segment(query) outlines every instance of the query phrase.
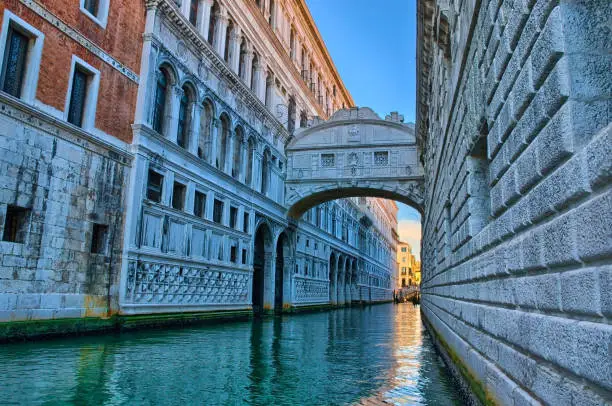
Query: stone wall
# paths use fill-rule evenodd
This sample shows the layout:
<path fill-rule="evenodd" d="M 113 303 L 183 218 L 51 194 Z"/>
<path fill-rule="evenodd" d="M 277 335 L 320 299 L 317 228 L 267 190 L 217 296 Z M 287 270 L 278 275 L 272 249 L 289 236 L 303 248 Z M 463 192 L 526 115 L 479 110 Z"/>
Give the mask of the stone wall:
<path fill-rule="evenodd" d="M 612 93 L 610 20 L 612 11 L 609 1 L 484 0 L 463 2 L 425 1 L 419 3 L 419 100 L 417 129 L 424 152 L 426 183 L 423 250 L 422 310 L 428 323 L 481 396 L 500 404 L 603 404 L 612 400 L 611 339 L 612 223 L 610 98 Z"/>
<path fill-rule="evenodd" d="M 16 100 L 0 96 L 0 234 L 2 238 L 0 245 L 0 322 L 11 321 L 105 316 L 118 309 L 117 298 L 121 258 L 124 193 L 130 160 L 121 152 L 104 146 L 83 132 L 67 124 L 60 123 Z M 102 227 L 95 244 L 93 235 L 98 226 Z M 18 224 L 17 233 L 8 229 Z"/>

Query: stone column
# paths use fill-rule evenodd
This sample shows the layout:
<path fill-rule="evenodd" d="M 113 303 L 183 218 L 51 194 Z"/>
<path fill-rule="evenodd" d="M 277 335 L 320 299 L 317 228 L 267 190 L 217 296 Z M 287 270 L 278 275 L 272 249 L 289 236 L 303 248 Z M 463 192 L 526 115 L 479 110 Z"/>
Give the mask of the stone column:
<path fill-rule="evenodd" d="M 190 132 L 189 139 L 189 144 L 188 148 L 191 153 L 197 156 L 197 152 L 199 143 L 200 131 L 200 123 L 203 106 L 198 103 L 192 103 L 191 108 Z"/>
<path fill-rule="evenodd" d="M 246 84 L 250 87 L 252 76 L 252 63 L 254 55 L 254 53 L 251 45 L 247 44 L 247 50 L 244 56 L 244 66 L 245 66 L 242 79 L 243 79 Z"/>
<path fill-rule="evenodd" d="M 226 38 L 226 32 L 228 24 L 228 17 L 221 11 L 217 16 L 217 23 L 215 27 L 214 40 L 214 48 L 220 57 L 223 58 L 225 50 L 226 44 L 225 42 Z"/>
<path fill-rule="evenodd" d="M 173 142 L 177 143 L 178 123 L 178 118 L 180 106 L 180 101 L 184 94 L 183 89 L 176 85 L 174 85 L 170 95 L 171 99 L 169 105 L 171 107 L 166 109 L 166 118 L 165 120 L 166 126 L 164 134 Z"/>
<path fill-rule="evenodd" d="M 257 66 L 255 70 L 256 80 L 256 96 L 260 99 L 262 103 L 265 103 L 266 93 L 266 85 L 268 72 L 263 69 L 263 63 L 260 62 L 258 66 Z"/>
<path fill-rule="evenodd" d="M 240 53 L 241 31 L 239 27 L 236 26 L 230 34 L 230 43 L 225 46 L 230 46 L 229 53 L 229 66 L 237 75 L 239 71 Z"/>
<path fill-rule="evenodd" d="M 200 15 L 197 28 L 202 37 L 207 41 L 208 37 L 208 33 L 210 25 L 211 11 L 213 3 L 213 0 L 201 0 L 200 2 L 199 9 Z"/>
<path fill-rule="evenodd" d="M 142 52 L 143 57 L 141 58 L 140 71 L 142 74 L 140 78 L 140 84 L 138 87 L 137 100 L 135 114 L 135 124 L 151 123 L 152 111 L 152 105 L 154 104 L 156 83 L 157 78 L 156 73 L 157 71 L 155 62 L 157 59 L 157 54 L 151 42 L 151 36 L 144 36 Z M 157 10 L 156 8 L 147 8 L 145 26 L 145 33 L 153 33 Z"/>
<path fill-rule="evenodd" d="M 252 188 L 258 191 L 261 191 L 261 181 L 262 183 L 261 172 L 263 155 L 259 151 L 255 150 L 254 153 L 253 167 L 252 178 Z"/>
<path fill-rule="evenodd" d="M 246 183 L 246 176 L 248 160 L 248 139 L 246 135 L 242 140 L 241 154 L 241 166 L 239 179 L 241 183 Z"/>
<path fill-rule="evenodd" d="M 228 175 L 232 176 L 233 161 L 233 157 L 235 138 L 235 131 L 230 129 L 229 135 L 229 139 L 226 139 L 227 144 L 225 150 L 225 156 L 224 158 L 225 162 L 225 166 L 224 170 Z"/>
<path fill-rule="evenodd" d="M 219 119 L 213 117 L 212 124 L 210 140 L 210 145 L 209 152 L 208 161 L 210 165 L 215 166 L 215 162 L 217 153 L 217 148 L 218 128 L 220 124 Z"/>

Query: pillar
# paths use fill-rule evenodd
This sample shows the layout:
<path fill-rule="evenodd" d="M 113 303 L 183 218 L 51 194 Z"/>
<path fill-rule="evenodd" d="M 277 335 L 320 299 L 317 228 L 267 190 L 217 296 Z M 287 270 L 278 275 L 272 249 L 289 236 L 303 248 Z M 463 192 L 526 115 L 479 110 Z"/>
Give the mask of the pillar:
<path fill-rule="evenodd" d="M 210 140 L 210 146 L 209 151 L 210 153 L 208 159 L 210 165 L 215 166 L 215 162 L 217 154 L 217 148 L 218 128 L 221 122 L 216 118 L 212 118 L 212 126 Z"/>
<path fill-rule="evenodd" d="M 191 153 L 197 156 L 197 151 L 199 142 L 200 132 L 200 123 L 203 106 L 198 103 L 191 103 L 191 117 L 190 121 L 189 142 L 188 148 Z"/>
<path fill-rule="evenodd" d="M 239 71 L 240 53 L 241 31 L 239 27 L 235 26 L 230 35 L 230 44 L 227 45 L 230 46 L 229 59 L 229 66 L 237 75 Z"/>
<path fill-rule="evenodd" d="M 212 4 L 213 6 L 213 0 L 201 0 L 199 5 L 200 9 L 200 17 L 198 21 L 198 26 L 196 27 L 198 31 L 205 40 L 207 40 L 210 23 Z"/>
<path fill-rule="evenodd" d="M 171 99 L 169 106 L 171 107 L 166 109 L 166 115 L 165 120 L 166 126 L 164 134 L 173 142 L 177 142 L 178 124 L 178 117 L 180 105 L 180 101 L 184 93 L 183 89 L 178 86 L 179 85 L 174 85 L 170 94 Z"/>
<path fill-rule="evenodd" d="M 135 114 L 135 124 L 139 124 L 150 123 L 153 102 L 154 100 L 156 84 L 156 64 L 154 63 L 157 59 L 157 55 L 155 55 L 155 48 L 152 47 L 150 36 L 144 36 L 140 69 L 141 74 L 140 83 L 138 87 L 137 100 Z M 155 18 L 156 20 L 157 6 L 151 8 L 147 8 L 144 33 L 152 33 L 154 30 Z"/>
<path fill-rule="evenodd" d="M 220 57 L 223 58 L 225 50 L 226 44 L 225 42 L 226 38 L 226 32 L 228 24 L 228 17 L 223 13 L 225 12 L 220 12 L 217 17 L 217 23 L 215 27 L 214 40 L 214 48 Z"/>
<path fill-rule="evenodd" d="M 235 138 L 235 131 L 230 129 L 229 135 L 229 139 L 226 140 L 227 144 L 225 150 L 225 156 L 224 158 L 225 162 L 225 166 L 224 171 L 231 176 L 232 175 L 233 161 L 233 157 Z"/>

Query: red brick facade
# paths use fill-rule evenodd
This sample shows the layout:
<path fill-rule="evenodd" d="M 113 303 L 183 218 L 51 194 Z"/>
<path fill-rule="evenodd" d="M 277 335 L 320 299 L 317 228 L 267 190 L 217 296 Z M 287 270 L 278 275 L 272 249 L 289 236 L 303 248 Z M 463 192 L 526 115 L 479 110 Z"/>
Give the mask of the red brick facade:
<path fill-rule="evenodd" d="M 100 71 L 100 86 L 97 104 L 95 127 L 108 134 L 127 142 L 131 141 L 132 135 L 130 126 L 134 119 L 138 84 L 101 59 L 44 19 L 18 0 L 0 0 L 0 19 L 6 8 L 42 32 L 45 36 L 36 97 L 39 101 L 60 111 L 64 111 L 70 76 L 71 57 L 75 55 Z M 137 74 L 139 70 L 142 45 L 142 33 L 144 29 L 145 9 L 143 2 L 132 0 L 111 0 L 106 29 L 100 26 L 80 10 L 79 0 L 47 0 L 39 3 L 63 22 L 83 35 L 109 55 Z"/>

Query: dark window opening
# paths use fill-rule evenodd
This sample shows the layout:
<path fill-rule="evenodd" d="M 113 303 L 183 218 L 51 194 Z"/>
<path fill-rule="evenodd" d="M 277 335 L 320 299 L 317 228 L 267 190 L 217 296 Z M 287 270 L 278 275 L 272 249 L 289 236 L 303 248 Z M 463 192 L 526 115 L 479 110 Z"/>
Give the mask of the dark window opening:
<path fill-rule="evenodd" d="M 179 115 L 178 120 L 177 143 L 180 147 L 185 148 L 188 135 L 188 119 L 187 114 L 189 101 L 187 96 L 184 92 L 180 100 Z"/>
<path fill-rule="evenodd" d="M 230 207 L 230 223 L 229 225 L 230 227 L 235 229 L 237 225 L 237 219 L 238 209 L 235 207 Z"/>
<path fill-rule="evenodd" d="M 224 205 L 225 204 L 221 201 L 216 199 L 214 200 L 213 213 L 213 221 L 220 224 L 222 223 Z"/>
<path fill-rule="evenodd" d="M 88 82 L 88 74 L 82 70 L 75 66 L 72 85 L 68 115 L 68 122 L 76 126 L 81 127 L 83 123 L 83 118 L 85 110 Z"/>
<path fill-rule="evenodd" d="M 249 213 L 245 212 L 243 215 L 243 231 L 246 233 L 248 233 L 249 229 Z"/>
<path fill-rule="evenodd" d="M 3 241 L 18 243 L 24 243 L 27 234 L 31 210 L 23 207 L 9 205 L 7 208 L 4 225 Z"/>
<path fill-rule="evenodd" d="M 97 254 L 106 254 L 107 241 L 108 235 L 108 225 L 93 223 L 92 234 L 91 247 L 90 252 Z"/>
<path fill-rule="evenodd" d="M 172 207 L 177 210 L 184 210 L 185 197 L 186 193 L 186 186 L 178 182 L 174 182 L 173 189 L 172 203 Z"/>
<path fill-rule="evenodd" d="M 201 192 L 197 191 L 195 192 L 194 201 L 194 215 L 203 218 L 205 217 L 206 199 L 206 195 Z"/>
<path fill-rule="evenodd" d="M 157 132 L 161 134 L 163 130 L 165 107 L 166 103 L 167 85 L 168 84 L 166 76 L 163 71 L 159 71 L 157 79 L 155 96 L 153 118 L 153 123 L 152 121 L 153 129 Z"/>
<path fill-rule="evenodd" d="M 242 249 L 242 264 L 246 264 L 247 262 L 247 251 L 246 249 Z"/>
<path fill-rule="evenodd" d="M 231 246 L 230 249 L 230 262 L 235 263 L 237 262 L 237 247 L 235 246 Z"/>
<path fill-rule="evenodd" d="M 163 181 L 164 177 L 160 174 L 150 169 L 148 174 L 147 193 L 147 199 L 159 203 L 161 202 L 163 186 Z"/>
<path fill-rule="evenodd" d="M 15 30 L 13 27 L 9 27 L 2 72 L 2 90 L 7 93 L 15 97 L 21 97 L 22 86 L 27 64 L 27 57 L 29 38 Z"/>
<path fill-rule="evenodd" d="M 98 16 L 99 6 L 99 0 L 85 0 L 84 3 L 84 7 L 88 12 L 97 17 Z"/>

